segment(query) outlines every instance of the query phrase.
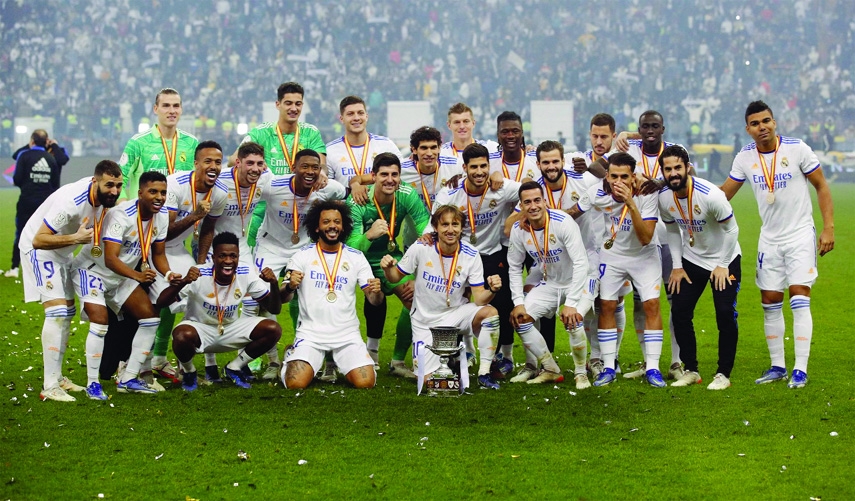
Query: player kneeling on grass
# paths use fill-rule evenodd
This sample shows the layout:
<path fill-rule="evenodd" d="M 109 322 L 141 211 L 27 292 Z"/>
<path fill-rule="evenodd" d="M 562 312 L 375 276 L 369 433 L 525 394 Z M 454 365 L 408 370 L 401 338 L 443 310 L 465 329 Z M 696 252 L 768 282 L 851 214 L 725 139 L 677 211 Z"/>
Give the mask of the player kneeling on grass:
<path fill-rule="evenodd" d="M 239 350 L 236 357 L 224 368 L 225 375 L 241 388 L 251 388 L 242 371 L 249 362 L 270 350 L 281 338 L 281 327 L 276 321 L 256 316 L 238 316 L 238 310 L 243 298 L 249 296 L 275 315 L 282 311 L 277 278 L 269 268 L 264 268 L 259 276 L 251 272 L 250 267 L 240 265 L 239 239 L 231 232 L 223 232 L 213 239 L 213 266 L 193 267 L 181 281 L 166 288 L 160 295 L 157 303 L 160 308 L 170 305 L 181 299 L 186 299 L 185 319 L 172 330 L 174 352 L 184 374 L 182 384 L 185 391 L 194 391 L 197 387 L 197 374 L 192 357 L 197 353 L 219 353 Z"/>
<path fill-rule="evenodd" d="M 280 376 L 285 387 L 289 389 L 306 388 L 323 365 L 325 352 L 331 352 L 336 365 L 355 388 L 372 388 L 375 384 L 374 362 L 361 336 L 356 309 L 356 287 L 361 287 L 368 301 L 378 306 L 384 298 L 379 279 L 374 277 L 369 263 L 361 252 L 342 243 L 347 240 L 353 228 L 349 207 L 343 202 L 330 200 L 315 202 L 304 219 L 304 225 L 313 243 L 302 248 L 293 256 L 287 266 L 286 279 L 281 286 L 282 302 L 288 302 L 298 288 L 299 320 L 294 343 Z"/>
<path fill-rule="evenodd" d="M 380 263 L 388 281 L 395 283 L 412 274 L 415 278 L 413 305 L 411 311 L 413 334 L 413 355 L 415 364 L 424 364 L 423 372 L 427 378 L 440 367 L 439 357 L 424 346 L 432 344 L 432 337 L 429 327 L 440 325 L 458 328 L 463 336 L 470 332 L 477 336 L 480 362 L 478 381 L 480 386 L 497 390 L 500 385 L 490 376 L 490 368 L 498 341 L 499 331 L 498 310 L 488 304 L 502 286 L 500 275 L 493 275 L 487 278 L 486 289 L 481 258 L 477 250 L 461 241 L 463 215 L 456 206 L 446 205 L 436 209 L 431 218 L 431 224 L 437 232 L 434 245 L 426 245 L 420 241 L 409 248 L 399 262 L 390 255 L 384 256 Z M 468 284 L 471 290 L 472 302 L 467 301 L 463 293 Z"/>

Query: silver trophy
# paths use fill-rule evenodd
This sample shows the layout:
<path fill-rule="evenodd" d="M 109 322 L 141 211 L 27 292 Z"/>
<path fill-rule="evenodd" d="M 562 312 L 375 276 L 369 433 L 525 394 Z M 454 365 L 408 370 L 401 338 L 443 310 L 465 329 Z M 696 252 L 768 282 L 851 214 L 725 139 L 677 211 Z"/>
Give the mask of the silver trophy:
<path fill-rule="evenodd" d="M 432 335 L 432 345 L 426 347 L 440 358 L 440 366 L 425 383 L 431 396 L 458 396 L 462 390 L 460 376 L 452 371 L 448 366 L 449 358 L 456 354 L 461 353 L 462 345 L 458 343 L 458 337 L 459 329 L 454 327 L 440 327 L 430 327 Z"/>

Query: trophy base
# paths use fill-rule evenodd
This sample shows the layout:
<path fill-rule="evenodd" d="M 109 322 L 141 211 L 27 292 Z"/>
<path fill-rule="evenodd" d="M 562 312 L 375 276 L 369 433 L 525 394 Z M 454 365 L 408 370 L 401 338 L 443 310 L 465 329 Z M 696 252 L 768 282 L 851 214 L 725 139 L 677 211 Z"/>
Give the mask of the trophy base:
<path fill-rule="evenodd" d="M 458 376 L 454 375 L 455 376 L 443 377 L 434 376 L 426 380 L 426 388 L 429 396 L 444 397 L 456 397 L 460 395 L 460 381 Z"/>

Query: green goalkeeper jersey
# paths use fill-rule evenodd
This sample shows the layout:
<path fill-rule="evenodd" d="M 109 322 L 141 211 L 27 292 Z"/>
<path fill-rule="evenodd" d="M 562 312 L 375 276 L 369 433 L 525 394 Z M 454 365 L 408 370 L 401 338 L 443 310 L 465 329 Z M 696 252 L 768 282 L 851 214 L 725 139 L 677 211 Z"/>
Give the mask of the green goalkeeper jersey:
<path fill-rule="evenodd" d="M 257 143 L 264 147 L 265 155 L 265 162 L 268 168 L 274 175 L 279 176 L 292 173 L 289 160 L 297 153 L 293 150 L 295 133 L 283 134 L 281 142 L 277 130 L 277 122 L 266 122 L 250 130 L 243 142 L 252 141 Z M 326 147 L 317 128 L 311 124 L 299 122 L 298 127 L 299 137 L 296 151 L 307 149 L 313 150 L 320 154 L 326 154 Z M 282 146 L 283 142 L 289 158 L 284 154 Z"/>
<path fill-rule="evenodd" d="M 354 228 L 347 242 L 348 246 L 358 249 L 364 253 L 369 263 L 376 265 L 387 254 L 399 257 L 403 254 L 398 245 L 393 252 L 387 248 L 390 240 L 388 235 L 384 235 L 374 240 L 367 239 L 364 233 L 369 230 L 374 222 L 381 218 L 373 201 L 374 197 L 375 186 L 371 185 L 368 189 L 368 202 L 364 205 L 359 205 L 353 202 L 352 198 L 348 197 L 347 202 L 350 207 Z M 430 222 L 430 215 L 417 193 L 412 187 L 402 184 L 395 193 L 396 201 L 396 214 L 394 228 L 394 237 L 398 238 L 404 219 L 409 215 L 412 219 L 417 231 L 420 235 Z M 392 203 L 380 206 L 384 218 L 388 219 L 391 215 Z"/>
<path fill-rule="evenodd" d="M 123 174 L 125 190 L 124 197 L 128 199 L 138 198 L 138 185 L 141 174 L 150 171 L 160 172 L 167 176 L 171 174 L 168 167 L 168 161 L 173 152 L 173 139 L 167 139 L 165 149 L 159 129 L 156 125 L 147 131 L 133 136 L 126 145 L 119 163 Z M 174 156 L 174 172 L 194 170 L 195 151 L 199 142 L 196 137 L 184 131 L 177 129 L 178 141 Z"/>

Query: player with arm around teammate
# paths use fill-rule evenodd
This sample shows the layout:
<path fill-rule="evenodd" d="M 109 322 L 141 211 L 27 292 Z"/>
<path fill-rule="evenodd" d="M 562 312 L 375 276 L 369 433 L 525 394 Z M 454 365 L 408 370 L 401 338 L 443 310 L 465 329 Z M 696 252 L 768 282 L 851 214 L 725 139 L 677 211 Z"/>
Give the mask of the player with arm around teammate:
<path fill-rule="evenodd" d="M 418 242 L 411 246 L 400 261 L 388 254 L 383 257 L 380 264 L 388 281 L 395 283 L 410 275 L 414 276 L 414 291 L 411 315 L 413 330 L 413 355 L 416 366 L 423 364 L 422 370 L 426 378 L 440 367 L 440 358 L 425 347 L 433 342 L 430 327 L 440 325 L 458 328 L 464 336 L 469 330 L 477 336 L 480 361 L 478 381 L 480 386 L 496 390 L 500 386 L 490 375 L 490 368 L 498 341 L 499 327 L 498 311 L 488 304 L 502 285 L 500 276 L 493 275 L 484 279 L 482 261 L 477 250 L 461 241 L 463 215 L 455 205 L 447 205 L 436 209 L 430 220 L 437 234 L 434 245 L 428 245 Z M 473 300 L 469 303 L 463 294 L 468 283 Z"/>
<path fill-rule="evenodd" d="M 384 300 L 380 280 L 375 277 L 367 260 L 361 252 L 344 244 L 353 228 L 349 206 L 343 202 L 335 200 L 323 200 L 315 203 L 306 215 L 305 226 L 312 243 L 299 250 L 288 263 L 287 276 L 280 289 L 284 300 L 290 300 L 294 291 L 300 290 L 298 297 L 300 312 L 293 348 L 281 373 L 281 379 L 285 388 L 298 389 L 307 387 L 323 364 L 325 352 L 331 352 L 337 366 L 355 388 L 372 388 L 375 383 L 374 363 L 361 336 L 356 311 L 356 289 L 361 287 L 367 300 L 375 304 Z"/>
<path fill-rule="evenodd" d="M 702 382 L 698 371 L 697 350 L 694 327 L 692 321 L 697 303 L 709 280 L 711 284 L 719 334 L 718 369 L 707 389 L 720 390 L 730 387 L 730 377 L 735 358 L 738 336 L 736 302 L 741 280 L 741 252 L 738 242 L 738 228 L 732 209 L 723 192 L 707 181 L 688 174 L 689 155 L 681 146 L 674 145 L 665 148 L 659 160 L 664 178 L 668 183 L 668 188 L 661 191 L 658 196 L 660 214 L 667 227 L 667 236 L 674 266 L 670 272 L 669 291 L 672 295 L 672 315 L 676 338 L 685 366 L 683 374 L 672 386 L 687 386 Z"/>

